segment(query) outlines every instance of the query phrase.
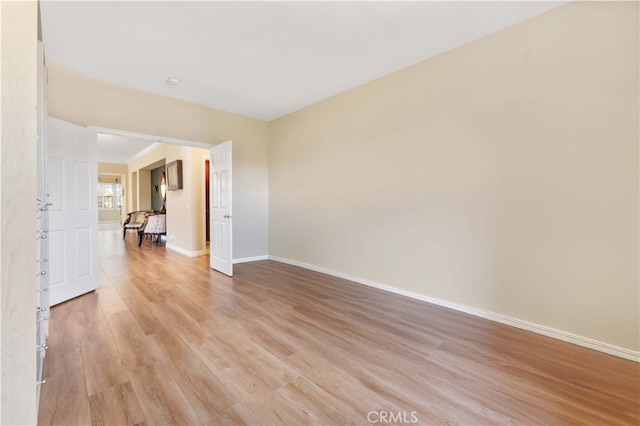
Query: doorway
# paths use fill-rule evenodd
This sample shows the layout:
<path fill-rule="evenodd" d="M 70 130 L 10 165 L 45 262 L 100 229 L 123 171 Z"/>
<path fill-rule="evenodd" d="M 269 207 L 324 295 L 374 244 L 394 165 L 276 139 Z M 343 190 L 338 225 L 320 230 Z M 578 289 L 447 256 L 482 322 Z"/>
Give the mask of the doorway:
<path fill-rule="evenodd" d="M 207 254 L 210 242 L 216 240 L 216 231 L 211 225 L 212 216 L 210 212 L 211 201 L 210 194 L 212 188 L 210 178 L 212 168 L 208 156 L 203 155 L 202 168 L 198 167 L 197 156 L 189 158 L 189 154 L 183 154 L 192 171 L 184 172 L 186 176 L 196 176 L 192 173 L 202 170 L 203 176 L 196 181 L 188 181 L 193 183 L 185 187 L 183 192 L 176 194 L 177 198 L 183 198 L 180 202 L 184 203 L 186 209 L 198 207 L 199 214 L 195 217 L 191 215 L 184 215 L 186 220 L 177 222 L 180 226 L 175 226 L 183 236 L 183 241 L 197 241 L 201 244 L 181 246 L 170 242 L 174 241 L 173 235 L 167 235 L 167 248 L 192 257 Z M 114 129 L 89 126 L 89 128 L 98 132 L 108 134 L 139 139 L 146 139 L 163 144 L 183 146 L 210 150 L 213 145 L 205 143 L 131 132 Z M 138 208 L 142 207 L 140 201 L 142 195 L 140 190 L 141 170 L 130 170 L 132 183 L 129 192 L 132 197 L 132 205 Z M 228 257 L 228 263 L 231 264 L 232 254 L 231 222 L 224 231 L 223 244 L 219 247 Z M 232 191 L 230 179 L 226 190 L 229 201 Z M 196 196 L 200 191 L 204 192 L 203 197 L 198 200 Z M 229 271 L 213 267 L 221 272 L 231 275 Z M 229 163 L 232 153 L 228 152 Z M 171 221 L 171 217 L 167 216 L 167 221 Z M 227 218 L 231 217 L 228 211 Z"/>

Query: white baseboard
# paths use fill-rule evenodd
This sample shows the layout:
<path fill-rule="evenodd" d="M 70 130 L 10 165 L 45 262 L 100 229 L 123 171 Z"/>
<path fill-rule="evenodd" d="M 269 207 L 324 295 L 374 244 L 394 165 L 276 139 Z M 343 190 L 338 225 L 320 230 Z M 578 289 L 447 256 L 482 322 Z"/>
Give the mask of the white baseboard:
<path fill-rule="evenodd" d="M 208 248 L 201 250 L 194 251 L 190 251 L 175 245 L 167 243 L 166 248 L 184 255 L 190 257 L 195 257 L 204 255 L 210 252 Z M 241 258 L 233 259 L 233 264 L 236 264 L 249 262 L 265 260 L 269 260 L 269 255 L 262 255 L 261 256 L 257 256 Z"/>
<path fill-rule="evenodd" d="M 233 259 L 233 264 L 245 263 L 250 262 L 265 260 L 269 260 L 269 256 L 267 255 L 260 255 L 262 256 L 257 256 Z"/>
<path fill-rule="evenodd" d="M 204 250 L 190 251 L 175 245 L 168 243 L 167 242 L 166 247 L 166 248 L 184 255 L 190 257 L 194 257 L 201 256 L 205 254 L 206 254 L 206 250 Z"/>
<path fill-rule="evenodd" d="M 546 336 L 633 361 L 640 362 L 640 352 L 635 351 L 556 329 L 485 310 L 423 295 L 400 289 L 363 278 L 294 260 L 269 255 L 269 259 L 275 261 L 300 267 L 333 276 L 401 295 L 459 311 Z"/>

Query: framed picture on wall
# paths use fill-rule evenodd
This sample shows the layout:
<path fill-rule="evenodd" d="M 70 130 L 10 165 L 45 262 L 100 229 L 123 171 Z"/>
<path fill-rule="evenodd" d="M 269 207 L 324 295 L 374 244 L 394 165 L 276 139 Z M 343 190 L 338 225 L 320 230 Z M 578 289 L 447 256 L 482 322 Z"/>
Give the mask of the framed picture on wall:
<path fill-rule="evenodd" d="M 170 191 L 183 189 L 182 168 L 182 160 L 176 160 L 166 164 L 167 189 Z"/>

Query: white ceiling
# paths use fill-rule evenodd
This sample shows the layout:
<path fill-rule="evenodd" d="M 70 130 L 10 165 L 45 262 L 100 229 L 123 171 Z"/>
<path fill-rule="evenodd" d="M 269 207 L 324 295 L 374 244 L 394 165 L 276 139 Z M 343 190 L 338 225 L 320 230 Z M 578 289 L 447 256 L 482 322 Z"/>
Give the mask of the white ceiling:
<path fill-rule="evenodd" d="M 149 151 L 159 144 L 156 140 L 139 138 L 128 136 L 123 136 L 99 133 L 97 136 L 98 154 L 97 152 L 98 161 L 103 162 L 122 164 L 127 164 L 135 158 L 145 152 Z"/>
<path fill-rule="evenodd" d="M 47 56 L 92 77 L 209 106 L 255 118 L 270 120 L 423 60 L 562 5 L 567 2 L 482 2 L 290 2 L 78 1 L 68 2 L 44 0 L 41 4 L 44 45 Z M 174 87 L 165 84 L 169 76 L 181 80 L 181 85 Z"/>

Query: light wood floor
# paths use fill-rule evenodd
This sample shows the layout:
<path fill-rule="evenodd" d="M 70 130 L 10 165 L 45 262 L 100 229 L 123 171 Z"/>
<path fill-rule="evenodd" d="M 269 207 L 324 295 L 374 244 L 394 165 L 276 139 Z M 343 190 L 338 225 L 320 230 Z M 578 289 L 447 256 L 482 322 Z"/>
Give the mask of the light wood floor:
<path fill-rule="evenodd" d="M 99 290 L 53 308 L 48 354 L 46 358 L 39 416 L 39 424 L 276 424 L 382 424 L 381 416 L 400 413 L 407 423 L 417 418 L 419 424 L 639 424 L 639 365 L 631 362 L 527 332 L 299 268 L 268 261 L 236 265 L 233 280 L 208 269 L 208 257 L 188 258 L 145 242 L 139 249 L 132 233 L 124 243 L 118 231 L 101 231 L 101 284 Z"/>

